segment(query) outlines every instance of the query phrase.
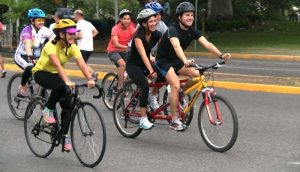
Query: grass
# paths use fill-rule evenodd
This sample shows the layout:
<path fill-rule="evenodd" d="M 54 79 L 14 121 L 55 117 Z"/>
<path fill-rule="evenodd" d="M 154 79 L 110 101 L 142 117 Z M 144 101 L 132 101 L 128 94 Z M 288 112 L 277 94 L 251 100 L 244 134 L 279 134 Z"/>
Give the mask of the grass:
<path fill-rule="evenodd" d="M 249 30 L 245 30 L 232 32 L 212 33 L 207 34 L 208 38 L 207 39 L 219 48 L 223 52 L 238 53 L 261 54 L 267 54 L 290 55 L 300 55 L 300 23 L 293 23 L 285 21 L 278 22 L 273 22 L 272 25 L 266 26 L 261 27 Z M 102 40 L 95 40 L 95 51 L 100 52 L 105 52 L 108 44 L 109 38 Z M 194 44 L 192 43 L 187 51 L 193 51 L 208 52 L 198 44 L 196 49 L 194 48 Z"/>
<path fill-rule="evenodd" d="M 220 50 L 233 53 L 244 53 L 267 54 L 292 55 L 300 55 L 300 23 L 293 23 L 284 21 L 274 23 L 270 26 L 264 27 L 257 29 L 238 31 L 233 32 L 213 33 L 209 34 L 207 39 L 219 48 Z M 206 52 L 206 50 L 198 45 L 196 51 L 201 51 Z M 194 44 L 189 47 L 188 51 L 194 51 Z"/>

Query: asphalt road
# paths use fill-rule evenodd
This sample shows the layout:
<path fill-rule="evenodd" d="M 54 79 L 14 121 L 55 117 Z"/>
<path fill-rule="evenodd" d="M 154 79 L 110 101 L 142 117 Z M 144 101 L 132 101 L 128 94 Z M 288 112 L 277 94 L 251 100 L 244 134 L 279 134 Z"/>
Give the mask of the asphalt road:
<path fill-rule="evenodd" d="M 1 128 L 0 133 L 0 172 L 43 172 L 62 171 L 66 172 L 83 171 L 100 171 L 105 172 L 120 171 L 128 172 L 135 171 L 156 172 L 180 171 L 193 172 L 206 171 L 220 172 L 218 171 L 231 172 L 239 171 L 251 172 L 255 171 L 262 172 L 300 172 L 300 124 L 299 105 L 300 99 L 299 95 L 223 90 L 218 88 L 217 93 L 223 95 L 229 99 L 236 109 L 239 121 L 239 133 L 237 141 L 231 150 L 225 153 L 217 153 L 210 150 L 201 139 L 197 124 L 197 111 L 199 107 L 195 108 L 195 116 L 189 129 L 183 133 L 179 133 L 169 129 L 167 126 L 156 125 L 151 131 L 145 131 L 135 139 L 129 139 L 125 138 L 119 134 L 113 122 L 112 113 L 105 108 L 101 100 L 91 100 L 100 109 L 105 121 L 107 129 L 107 149 L 103 160 L 96 168 L 92 169 L 86 168 L 81 165 L 73 152 L 69 153 L 61 153 L 58 148 L 46 159 L 37 158 L 30 151 L 25 140 L 22 121 L 16 120 L 11 114 L 6 101 L 6 86 L 11 73 L 8 73 L 8 77 L 0 80 L 0 107 L 1 111 L 0 116 L 0 124 Z M 86 99 L 92 95 L 93 91 L 88 91 L 84 97 Z"/>

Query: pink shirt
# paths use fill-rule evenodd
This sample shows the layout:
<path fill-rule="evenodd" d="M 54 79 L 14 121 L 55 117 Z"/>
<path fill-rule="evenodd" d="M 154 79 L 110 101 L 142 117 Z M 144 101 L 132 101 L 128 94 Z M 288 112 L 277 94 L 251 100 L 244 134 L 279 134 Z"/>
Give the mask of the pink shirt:
<path fill-rule="evenodd" d="M 118 38 L 118 42 L 123 45 L 127 46 L 130 41 L 132 38 L 136 30 L 135 28 L 130 25 L 126 30 L 123 30 L 121 24 L 119 23 L 112 28 L 111 36 L 117 36 Z M 113 43 L 112 39 L 110 39 L 107 49 L 107 52 L 118 51 L 125 51 L 124 49 L 120 48 L 116 48 Z"/>

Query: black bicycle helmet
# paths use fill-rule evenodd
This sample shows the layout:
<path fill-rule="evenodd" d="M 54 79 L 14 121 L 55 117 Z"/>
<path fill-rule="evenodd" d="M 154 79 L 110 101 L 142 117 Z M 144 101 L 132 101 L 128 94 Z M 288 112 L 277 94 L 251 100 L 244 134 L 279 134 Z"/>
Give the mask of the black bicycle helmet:
<path fill-rule="evenodd" d="M 195 8 L 193 4 L 189 2 L 183 2 L 179 4 L 176 9 L 176 14 L 177 16 L 180 15 L 185 12 L 195 12 Z"/>

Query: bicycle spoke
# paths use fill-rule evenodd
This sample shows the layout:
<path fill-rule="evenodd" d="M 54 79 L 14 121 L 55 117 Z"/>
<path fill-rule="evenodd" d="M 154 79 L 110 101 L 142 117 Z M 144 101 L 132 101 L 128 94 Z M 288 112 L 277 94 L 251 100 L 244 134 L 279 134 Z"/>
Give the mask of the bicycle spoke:
<path fill-rule="evenodd" d="M 217 103 L 215 104 L 212 102 L 209 103 L 209 110 L 207 110 L 203 103 L 200 108 L 199 112 L 199 116 L 198 120 L 199 130 L 204 141 L 210 148 L 216 151 L 223 152 L 229 150 L 234 144 L 236 140 L 238 131 L 238 124 L 236 115 L 235 111 L 232 106 L 228 101 L 228 100 L 224 98 L 219 95 L 212 95 L 212 100 Z M 209 111 L 211 115 L 213 121 L 217 122 L 218 121 L 215 109 L 215 105 L 219 106 L 220 113 L 222 116 L 222 123 L 211 123 L 207 111 Z"/>
<path fill-rule="evenodd" d="M 45 100 L 43 98 L 39 97 L 34 97 L 30 102 L 27 109 L 26 108 L 26 113 L 24 121 L 24 128 L 26 140 L 28 145 L 30 149 L 36 156 L 44 158 L 51 154 L 54 148 L 54 144 L 52 144 L 53 139 L 52 138 L 53 132 L 51 127 L 45 125 L 48 125 L 46 124 L 41 124 L 43 123 L 41 114 L 43 109 Z"/>
<path fill-rule="evenodd" d="M 76 111 L 76 115 L 72 122 L 71 126 L 71 130 L 72 142 L 76 156 L 82 164 L 89 167 L 93 167 L 100 163 L 104 154 L 105 149 L 106 145 L 106 136 L 105 127 L 100 114 L 93 105 L 85 101 L 81 107 Z"/>

